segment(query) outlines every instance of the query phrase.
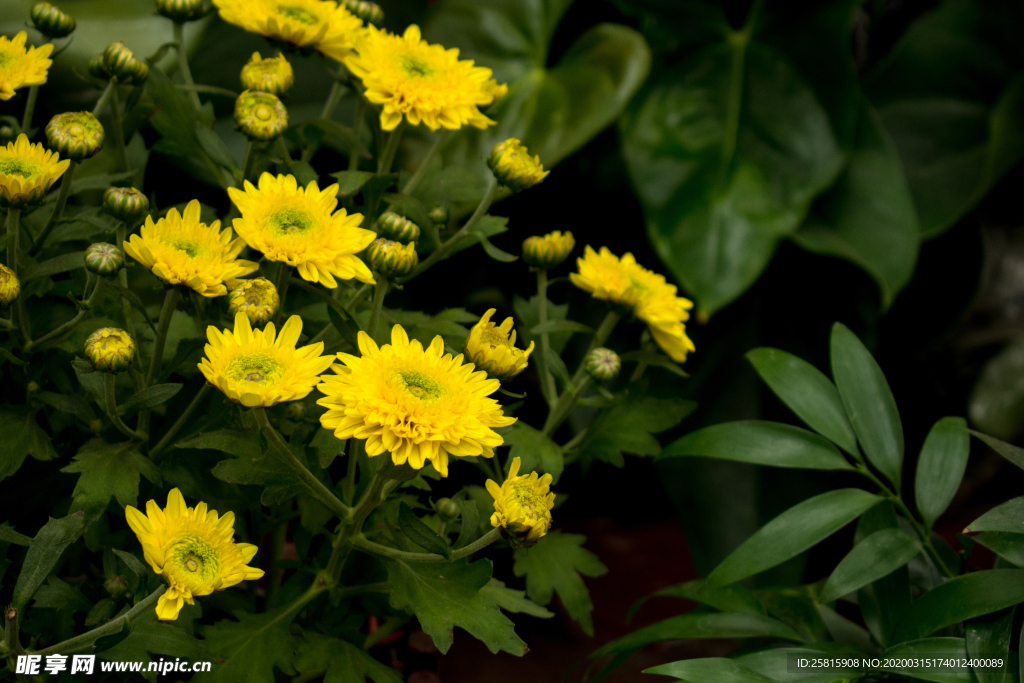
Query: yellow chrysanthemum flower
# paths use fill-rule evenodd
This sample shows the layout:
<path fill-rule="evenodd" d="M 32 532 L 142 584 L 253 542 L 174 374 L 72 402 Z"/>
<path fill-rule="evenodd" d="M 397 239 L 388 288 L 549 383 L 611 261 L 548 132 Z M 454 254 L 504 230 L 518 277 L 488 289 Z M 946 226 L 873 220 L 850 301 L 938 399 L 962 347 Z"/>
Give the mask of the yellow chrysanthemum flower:
<path fill-rule="evenodd" d="M 6 265 L 0 264 L 0 304 L 7 305 L 16 300 L 20 293 L 20 281 L 16 274 L 9 268 Z"/>
<path fill-rule="evenodd" d="M 20 134 L 15 142 L 10 142 L 4 147 L 0 147 L 0 208 L 20 207 L 40 201 L 53 184 L 68 168 L 70 160 L 60 160 L 57 153 L 47 150 L 40 144 L 30 144 L 26 135 Z"/>
<path fill-rule="evenodd" d="M 513 328 L 513 319 L 509 316 L 499 327 L 489 320 L 496 310 L 492 308 L 487 311 L 472 329 L 467 339 L 464 351 L 466 357 L 489 376 L 500 381 L 506 381 L 521 373 L 527 367 L 528 358 L 536 346 L 532 341 L 525 351 L 515 347 L 516 332 Z"/>
<path fill-rule="evenodd" d="M 223 19 L 248 31 L 284 42 L 295 48 L 311 48 L 340 62 L 353 54 L 352 49 L 362 37 L 363 22 L 342 6 L 332 0 L 212 0 Z"/>
<path fill-rule="evenodd" d="M 383 105 L 380 124 L 384 130 L 394 130 L 404 115 L 410 124 L 417 125 L 422 121 L 431 131 L 439 128 L 458 129 L 467 124 L 482 129 L 495 123 L 480 112 L 479 107 L 489 105 L 507 89 L 493 81 L 491 69 L 475 66 L 472 60 L 458 60 L 459 50 L 429 44 L 422 39 L 419 26 L 411 25 L 401 37 L 369 25 L 364 38 L 356 47 L 357 55 L 345 60 L 349 70 L 361 80 L 366 88 L 365 95 L 370 102 Z"/>
<path fill-rule="evenodd" d="M 12 39 L 0 35 L 0 100 L 10 100 L 14 95 L 16 89 L 43 84 L 47 81 L 48 69 L 53 62 L 49 58 L 54 46 L 48 43 L 40 47 L 26 47 L 27 31 L 21 31 Z"/>
<path fill-rule="evenodd" d="M 540 161 L 539 155 L 530 156 L 528 149 L 517 138 L 510 138 L 495 145 L 487 160 L 487 164 L 494 174 L 499 183 L 514 192 L 519 192 L 529 188 L 541 182 L 549 175 L 550 171 L 544 169 Z"/>
<path fill-rule="evenodd" d="M 493 527 L 502 528 L 514 545 L 533 544 L 548 532 L 552 524 L 552 511 L 556 495 L 548 490 L 552 481 L 551 473 L 540 476 L 535 472 L 525 475 L 518 475 L 521 464 L 520 458 L 516 457 L 512 461 L 508 475 L 504 483 L 499 486 L 495 481 L 489 479 L 486 483 L 486 488 L 493 498 L 495 511 L 490 518 Z"/>
<path fill-rule="evenodd" d="M 174 208 L 155 223 L 149 215 L 140 230 L 141 235 L 133 235 L 123 245 L 124 251 L 151 270 L 157 277 L 169 284 L 184 284 L 205 297 L 222 296 L 228 292 L 224 282 L 240 278 L 258 269 L 258 264 L 237 258 L 246 243 L 240 238 L 233 239 L 230 227 L 221 231 L 219 220 L 208 225 L 200 221 L 200 203 L 193 199 L 181 214 Z"/>
<path fill-rule="evenodd" d="M 684 323 L 689 317 L 689 310 L 694 305 L 691 301 L 677 296 L 677 287 L 667 283 L 665 277 L 639 266 L 631 253 L 625 253 L 621 259 L 610 252 L 606 247 L 602 247 L 599 254 L 587 245 L 584 256 L 576 260 L 580 272 L 569 274 L 573 283 L 596 298 L 606 300 L 632 310 L 634 315 L 647 323 L 650 331 L 656 342 L 674 361 L 683 362 L 688 352 L 696 349 L 687 335 Z"/>
<path fill-rule="evenodd" d="M 85 354 L 94 369 L 100 372 L 108 372 L 115 373 L 127 370 L 131 365 L 135 357 L 136 347 L 135 342 L 129 334 L 120 328 L 105 327 L 95 331 L 87 338 L 85 346 Z"/>
<path fill-rule="evenodd" d="M 328 289 L 337 287 L 336 277 L 343 279 L 354 279 L 371 284 L 376 281 L 366 265 L 357 255 L 376 238 L 376 233 L 358 227 L 363 219 L 362 214 L 348 215 L 344 207 L 336 212 L 338 184 L 320 190 L 313 180 L 303 190 L 293 176 L 264 174 L 260 177 L 258 189 L 246 180 L 244 192 L 235 188 L 228 188 L 229 195 L 242 215 L 234 220 L 234 229 L 251 247 L 262 252 L 267 259 L 296 266 L 303 279 L 324 284 Z"/>
<path fill-rule="evenodd" d="M 320 356 L 325 344 L 321 342 L 297 349 L 296 344 L 301 334 L 302 322 L 298 316 L 291 316 L 285 323 L 278 336 L 274 323 L 267 323 L 264 330 L 253 330 L 246 313 L 240 311 L 235 315 L 233 331 L 209 326 L 207 330 L 209 343 L 205 347 L 205 355 L 198 367 L 209 382 L 219 388 L 228 398 L 247 407 L 272 406 L 280 402 L 298 400 L 307 396 L 319 380 L 319 376 L 335 361 L 333 356 Z"/>
<path fill-rule="evenodd" d="M 522 248 L 522 259 L 533 268 L 544 270 L 556 267 L 566 259 L 575 247 L 575 240 L 571 232 L 554 231 L 542 236 L 532 236 L 525 239 Z"/>
<path fill-rule="evenodd" d="M 245 90 L 267 92 L 280 97 L 286 94 L 294 84 L 294 73 L 292 67 L 281 53 L 274 57 L 262 58 L 259 52 L 254 52 L 249 61 L 243 68 L 241 74 L 241 81 Z"/>
<path fill-rule="evenodd" d="M 233 539 L 234 512 L 228 512 L 220 517 L 215 510 L 207 510 L 207 503 L 201 502 L 194 508 L 187 506 L 179 489 L 173 488 L 168 495 L 166 508 L 161 509 L 155 500 L 148 501 L 145 514 L 132 506 L 126 506 L 126 520 L 142 545 L 145 558 L 156 573 L 162 575 L 169 586 L 158 600 L 156 611 L 159 620 L 175 620 L 185 603 L 194 604 L 194 597 L 207 595 L 247 580 L 256 580 L 264 575 L 264 570 L 246 565 L 258 551 L 257 546 L 246 543 L 235 543 Z"/>
<path fill-rule="evenodd" d="M 406 332 L 399 324 L 392 328 L 391 344 L 380 347 L 364 332 L 358 333 L 359 357 L 339 352 L 338 357 L 344 365 L 333 365 L 336 375 L 325 375 L 317 388 L 326 395 L 317 402 L 328 409 L 321 417 L 321 424 L 341 439 L 365 439 L 366 455 L 375 456 L 390 451 L 394 464 L 407 463 L 418 470 L 429 460 L 443 477 L 448 475 L 448 455 L 493 457 L 493 448 L 502 445 L 503 439 L 493 428 L 512 425 L 517 419 L 503 415 L 501 404 L 488 397 L 501 386 L 470 364 L 464 364 L 462 355 L 454 357 L 444 353 L 444 341 L 437 335 L 426 350 L 418 340 L 410 341 Z"/>

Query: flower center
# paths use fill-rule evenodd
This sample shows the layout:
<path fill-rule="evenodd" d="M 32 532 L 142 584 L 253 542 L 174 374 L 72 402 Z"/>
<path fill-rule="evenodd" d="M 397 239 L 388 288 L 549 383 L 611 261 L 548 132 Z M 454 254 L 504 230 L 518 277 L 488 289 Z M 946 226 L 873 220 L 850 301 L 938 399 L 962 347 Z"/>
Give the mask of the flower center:
<path fill-rule="evenodd" d="M 411 395 L 421 400 L 433 400 L 439 398 L 442 393 L 442 388 L 440 384 L 430 379 L 419 373 L 411 371 L 399 371 L 398 375 L 406 391 Z"/>
<path fill-rule="evenodd" d="M 73 137 L 82 137 L 85 133 L 85 129 L 82 125 L 78 124 L 72 124 L 68 129 L 68 134 Z"/>
<path fill-rule="evenodd" d="M 39 174 L 39 170 L 37 166 L 19 159 L 13 159 L 9 158 L 0 160 L 0 174 L 25 178 L 31 178 Z"/>
<path fill-rule="evenodd" d="M 218 550 L 205 539 L 194 535 L 189 535 L 184 537 L 175 544 L 171 551 L 173 566 L 182 572 L 176 578 L 183 581 L 191 589 L 210 581 L 216 576 L 220 569 L 220 559 Z"/>
<path fill-rule="evenodd" d="M 4 53 L 0 52 L 0 67 L 4 66 L 13 61 L 14 61 L 15 57 L 8 53 Z"/>
<path fill-rule="evenodd" d="M 311 216 L 307 213 L 303 211 L 289 208 L 278 210 L 271 218 L 270 222 L 273 228 L 280 234 L 294 234 L 304 232 L 313 227 L 314 222 Z"/>
<path fill-rule="evenodd" d="M 258 297 L 254 296 L 250 296 L 244 303 L 248 306 L 257 306 L 261 305 L 261 301 Z"/>
<path fill-rule="evenodd" d="M 315 24 L 320 21 L 319 17 L 306 9 L 301 7 L 282 5 L 278 5 L 278 12 L 283 15 L 305 24 Z"/>
<path fill-rule="evenodd" d="M 401 65 L 406 74 L 413 77 L 425 77 L 433 75 L 434 71 L 431 67 L 424 62 L 415 58 L 409 56 L 401 57 Z"/>
<path fill-rule="evenodd" d="M 254 113 L 257 118 L 263 121 L 267 121 L 271 118 L 272 114 L 271 108 L 265 105 L 260 105 L 255 108 Z"/>
<path fill-rule="evenodd" d="M 270 356 L 262 354 L 244 354 L 235 358 L 230 364 L 227 371 L 228 377 L 237 382 L 241 382 L 268 385 L 274 384 L 283 373 L 284 369 L 280 362 Z"/>
<path fill-rule="evenodd" d="M 183 252 L 192 259 L 203 252 L 202 246 L 197 242 L 189 240 L 179 240 L 170 242 L 171 246 L 179 251 Z"/>
<path fill-rule="evenodd" d="M 537 517 L 539 512 L 547 508 L 542 500 L 530 486 L 512 485 L 512 492 L 515 500 L 528 517 Z"/>
<path fill-rule="evenodd" d="M 491 350 L 495 350 L 499 347 L 512 347 L 514 349 L 507 338 L 500 334 L 490 331 L 486 331 L 481 334 L 481 341 L 489 345 Z"/>

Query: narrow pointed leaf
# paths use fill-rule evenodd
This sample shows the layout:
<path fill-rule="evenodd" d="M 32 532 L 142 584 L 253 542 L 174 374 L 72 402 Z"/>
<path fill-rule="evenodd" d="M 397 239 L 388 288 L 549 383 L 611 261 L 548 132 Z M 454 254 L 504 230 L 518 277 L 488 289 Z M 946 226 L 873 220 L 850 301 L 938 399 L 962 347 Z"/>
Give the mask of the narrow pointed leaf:
<path fill-rule="evenodd" d="M 659 455 L 659 459 L 684 456 L 701 456 L 780 467 L 832 470 L 853 468 L 833 444 L 821 436 L 799 428 L 779 423 L 752 420 L 726 423 L 705 428 L 692 432 L 667 446 Z"/>
<path fill-rule="evenodd" d="M 893 528 L 879 530 L 861 541 L 843 559 L 832 573 L 820 595 L 820 601 L 824 603 L 833 601 L 895 571 L 906 564 L 921 551 L 920 543 L 916 539 L 900 529 Z"/>
<path fill-rule="evenodd" d="M 919 458 L 915 480 L 915 496 L 918 509 L 926 526 L 930 528 L 951 502 L 959 487 L 966 467 L 969 453 L 969 438 L 966 421 L 958 417 L 948 417 L 940 420 L 932 427 L 925 441 Z"/>

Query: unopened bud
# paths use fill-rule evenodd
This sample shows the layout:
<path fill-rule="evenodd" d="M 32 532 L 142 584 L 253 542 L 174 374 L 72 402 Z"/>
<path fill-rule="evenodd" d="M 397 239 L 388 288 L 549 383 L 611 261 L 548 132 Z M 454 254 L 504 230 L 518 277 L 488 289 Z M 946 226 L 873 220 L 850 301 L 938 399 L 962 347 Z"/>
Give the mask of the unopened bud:
<path fill-rule="evenodd" d="M 428 216 L 433 223 L 439 225 L 447 225 L 449 218 L 449 212 L 445 207 L 438 205 L 429 210 Z"/>
<path fill-rule="evenodd" d="M 116 42 L 109 45 L 103 53 L 103 66 L 110 75 L 117 78 L 120 83 L 133 85 L 142 83 L 148 78 L 149 70 L 145 63 L 137 59 L 133 52 L 121 42 Z"/>
<path fill-rule="evenodd" d="M 76 20 L 48 2 L 41 2 L 34 3 L 30 11 L 31 20 L 38 31 L 48 38 L 62 38 L 71 34 L 76 29 Z"/>
<path fill-rule="evenodd" d="M 238 127 L 250 140 L 269 141 L 276 139 L 284 132 L 288 125 L 288 112 L 277 96 L 271 93 L 246 90 L 236 100 L 234 115 L 235 121 Z"/>
<path fill-rule="evenodd" d="M 405 244 L 416 242 L 420 235 L 420 229 L 418 225 L 407 218 L 389 211 L 382 214 L 378 219 L 377 223 L 380 228 L 381 234 L 387 239 Z"/>
<path fill-rule="evenodd" d="M 519 192 L 540 183 L 551 171 L 544 170 L 538 155 L 531 157 L 527 149 L 518 139 L 512 138 L 496 144 L 487 160 L 488 165 L 501 185 L 507 187 L 514 192 Z"/>
<path fill-rule="evenodd" d="M 166 17 L 177 23 L 183 23 L 195 20 L 200 18 L 204 15 L 203 6 L 203 0 L 157 0 L 157 13 Z"/>
<path fill-rule="evenodd" d="M 11 269 L 0 263 L 0 304 L 7 305 L 16 300 L 20 293 L 20 281 L 17 276 Z"/>
<path fill-rule="evenodd" d="M 116 218 L 129 224 L 139 220 L 148 214 L 150 206 L 148 198 L 140 191 L 131 187 L 111 187 L 106 190 L 103 197 L 103 207 L 106 212 Z"/>
<path fill-rule="evenodd" d="M 260 277 L 251 279 L 238 281 L 229 294 L 229 310 L 233 318 L 239 311 L 245 313 L 254 327 L 261 327 L 271 320 L 277 312 L 280 302 L 278 292 L 274 284 L 265 278 Z"/>
<path fill-rule="evenodd" d="M 105 277 L 114 276 L 124 265 L 124 255 L 122 251 L 112 244 L 106 243 L 94 243 L 85 250 L 85 267 L 89 271 Z"/>
<path fill-rule="evenodd" d="M 101 149 L 104 139 L 104 128 L 92 113 L 83 111 L 61 113 L 51 118 L 45 129 L 48 147 L 57 152 L 63 157 L 79 162 L 94 155 Z"/>
<path fill-rule="evenodd" d="M 402 277 L 409 274 L 418 265 L 419 261 L 414 242 L 406 245 L 390 240 L 379 238 L 372 243 L 368 248 L 367 254 L 371 269 L 389 278 Z"/>
<path fill-rule="evenodd" d="M 459 505 L 454 501 L 446 497 L 438 500 L 434 505 L 437 514 L 446 522 L 453 521 L 459 517 L 461 512 Z"/>
<path fill-rule="evenodd" d="M 585 360 L 585 369 L 589 375 L 598 381 L 605 381 L 613 379 L 618 376 L 621 366 L 621 359 L 615 352 L 607 348 L 601 347 L 593 350 L 588 354 Z"/>
<path fill-rule="evenodd" d="M 116 597 L 123 595 L 128 591 L 128 585 L 125 579 L 119 575 L 113 575 L 104 582 L 104 588 L 111 596 Z"/>
<path fill-rule="evenodd" d="M 555 231 L 542 236 L 532 236 L 523 241 L 522 254 L 523 260 L 532 267 L 539 270 L 546 270 L 560 265 L 570 254 L 575 246 L 575 241 L 571 232 Z"/>
<path fill-rule="evenodd" d="M 115 373 L 126 370 L 130 367 L 133 361 L 136 347 L 135 342 L 125 331 L 117 328 L 100 328 L 87 338 L 85 346 L 85 354 L 96 371 Z"/>
<path fill-rule="evenodd" d="M 348 11 L 366 22 L 379 26 L 383 23 L 385 17 L 382 9 L 378 4 L 364 0 L 345 0 L 345 6 Z"/>

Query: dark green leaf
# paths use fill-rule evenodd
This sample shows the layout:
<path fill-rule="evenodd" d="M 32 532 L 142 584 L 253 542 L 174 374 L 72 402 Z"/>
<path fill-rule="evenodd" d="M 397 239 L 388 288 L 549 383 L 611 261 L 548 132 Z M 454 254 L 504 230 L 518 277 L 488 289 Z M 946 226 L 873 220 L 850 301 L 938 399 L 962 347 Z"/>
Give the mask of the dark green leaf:
<path fill-rule="evenodd" d="M 971 540 L 991 550 L 1007 562 L 1018 567 L 1024 567 L 1024 533 L 993 531 L 983 531 L 971 535 Z"/>
<path fill-rule="evenodd" d="M 118 407 L 118 414 L 122 416 L 130 416 L 141 410 L 152 408 L 169 400 L 177 394 L 185 385 L 178 383 L 168 383 L 155 385 L 143 390 L 130 398 Z"/>
<path fill-rule="evenodd" d="M 746 667 L 732 659 L 718 658 L 697 658 L 678 661 L 646 669 L 644 673 L 670 676 L 693 683 L 773 683 L 773 679 L 768 678 Z"/>
<path fill-rule="evenodd" d="M 132 634 L 132 627 L 127 619 L 121 622 L 121 628 L 118 632 L 105 635 L 100 637 L 94 642 L 93 651 L 97 653 L 104 653 L 125 641 Z"/>
<path fill-rule="evenodd" d="M 472 498 L 460 501 L 459 505 L 461 516 L 461 529 L 457 540 L 453 548 L 458 549 L 464 547 L 473 541 L 479 533 L 479 509 L 475 501 Z"/>
<path fill-rule="evenodd" d="M 504 443 L 511 446 L 510 459 L 519 457 L 521 461 L 520 474 L 527 474 L 532 471 L 541 471 L 552 475 L 553 482 L 557 482 L 564 468 L 564 457 L 561 447 L 540 431 L 519 420 L 513 427 L 511 431 L 504 435 Z"/>
<path fill-rule="evenodd" d="M 206 449 L 215 450 L 231 454 L 239 458 L 247 458 L 254 459 L 260 457 L 261 451 L 258 440 L 255 435 L 244 432 L 225 430 L 203 433 L 176 443 L 176 447 L 182 449 Z"/>
<path fill-rule="evenodd" d="M 483 235 L 476 235 L 487 256 L 494 260 L 505 263 L 510 263 L 516 261 L 519 257 L 510 254 L 496 247 Z"/>
<path fill-rule="evenodd" d="M 149 568 L 145 565 L 134 555 L 128 552 L 113 548 L 113 552 L 138 579 L 144 579 L 149 576 Z"/>
<path fill-rule="evenodd" d="M 307 490 L 306 486 L 282 460 L 280 456 L 271 449 L 261 456 L 240 456 L 235 459 L 221 461 L 210 472 L 219 479 L 231 483 L 264 487 L 260 500 L 265 506 L 283 502 Z M 303 464 L 305 459 L 301 453 L 302 447 L 292 449 Z"/>
<path fill-rule="evenodd" d="M 881 501 L 879 497 L 859 489 L 841 489 L 824 493 L 799 503 L 775 518 L 759 530 L 726 558 L 707 578 L 710 585 L 723 585 L 736 582 L 782 563 L 804 551 L 831 535 Z"/>
<path fill-rule="evenodd" d="M 517 295 L 514 298 L 513 307 L 516 319 L 519 323 L 518 331 L 523 343 L 528 346 L 530 342 L 534 342 L 539 346 L 540 342 L 539 337 L 534 336 L 531 329 L 539 325 L 539 309 L 540 299 L 536 295 L 527 300 Z M 568 310 L 568 305 L 557 305 L 548 300 L 546 306 L 546 315 L 548 322 L 565 320 Z M 549 336 L 550 347 L 556 354 L 561 353 L 571 336 L 571 333 L 554 333 Z"/>
<path fill-rule="evenodd" d="M 300 636 L 295 654 L 294 666 L 300 674 L 310 674 L 318 678 L 323 675 L 323 683 L 362 683 L 368 678 L 375 683 L 402 683 L 403 679 L 395 670 L 375 660 L 371 655 L 355 645 L 339 639 L 330 637 L 308 630 Z"/>
<path fill-rule="evenodd" d="M 293 663 L 297 639 L 290 632 L 289 625 L 305 603 L 299 602 L 259 614 L 253 614 L 240 610 L 232 612 L 238 621 L 223 620 L 211 626 L 200 626 L 203 639 L 203 644 L 222 661 L 211 673 L 196 677 L 197 681 L 217 683 L 275 683 L 275 667 L 290 676 L 295 674 Z"/>
<path fill-rule="evenodd" d="M 98 656 L 108 661 L 149 663 L 151 659 L 150 654 L 178 657 L 194 661 L 212 661 L 214 670 L 219 666 L 217 659 L 206 647 L 203 641 L 198 640 L 183 629 L 166 622 L 159 621 L 156 617 L 155 610 L 151 610 L 133 619 L 130 630 L 120 642 L 107 644 L 107 648 Z M 194 680 L 204 677 L 200 674 Z"/>
<path fill-rule="evenodd" d="M 405 502 L 400 502 L 398 518 L 400 529 L 408 538 L 421 547 L 431 552 L 440 554 L 447 558 L 451 557 L 451 549 L 446 540 L 420 520 Z"/>
<path fill-rule="evenodd" d="M 327 311 L 332 324 L 353 349 L 358 349 L 358 337 L 359 327 L 347 314 L 334 307 L 328 306 Z"/>
<path fill-rule="evenodd" d="M 661 459 L 684 456 L 702 456 L 781 467 L 833 470 L 852 468 L 833 444 L 821 436 L 799 428 L 779 423 L 751 420 L 732 422 L 708 427 L 692 432 L 667 446 L 657 458 Z"/>
<path fill-rule="evenodd" d="M 832 573 L 821 592 L 819 600 L 824 603 L 831 602 L 887 575 L 905 565 L 921 551 L 920 541 L 898 528 L 888 528 L 879 530 L 860 541 L 843 559 Z"/>
<path fill-rule="evenodd" d="M 545 333 L 549 334 L 562 332 L 569 333 L 573 333 L 594 334 L 593 328 L 570 320 L 561 319 L 559 320 L 548 320 L 546 323 L 537 325 L 530 330 L 530 334 L 538 336 Z"/>
<path fill-rule="evenodd" d="M 72 510 L 86 510 L 86 520 L 102 514 L 113 496 L 122 507 L 137 504 L 138 490 L 141 476 L 155 483 L 161 482 L 159 471 L 149 458 L 141 454 L 132 442 L 109 444 L 95 438 L 83 446 L 74 457 L 73 462 L 60 471 L 67 473 L 81 473 L 73 493 Z"/>
<path fill-rule="evenodd" d="M 8 350 L 6 348 L 0 347 L 0 356 L 16 365 L 24 367 L 28 365 L 27 362 L 19 358 L 13 354 Z"/>
<path fill-rule="evenodd" d="M 789 659 L 793 656 L 818 658 L 832 655 L 849 657 L 850 651 L 849 645 L 827 642 L 821 642 L 798 647 L 779 647 L 766 649 L 736 657 L 736 661 L 751 669 L 778 681 L 785 681 L 795 683 L 836 683 L 840 680 L 855 680 L 864 672 L 860 669 L 849 669 L 835 668 L 822 673 L 791 673 L 789 667 Z"/>
<path fill-rule="evenodd" d="M 120 172 L 109 174 L 99 174 L 84 176 L 76 175 L 72 183 L 70 193 L 73 195 L 90 190 L 104 190 L 111 186 L 132 178 L 134 174 L 133 172 Z M 110 226 L 105 229 L 110 229 L 114 226 Z"/>
<path fill-rule="evenodd" d="M 0 431 L 3 435 L 4 446 L 0 451 L 0 480 L 13 475 L 20 469 L 26 457 L 30 455 L 37 460 L 49 460 L 55 458 L 57 454 L 48 435 L 38 425 L 31 414 L 19 415 L 12 412 L 0 411 Z"/>
<path fill-rule="evenodd" d="M 67 610 L 71 613 L 80 612 L 88 612 L 91 607 L 91 603 L 82 593 L 79 589 L 54 576 L 50 576 L 46 584 L 39 587 L 35 594 L 35 598 L 32 607 L 37 608 L 45 608 Z"/>
<path fill-rule="evenodd" d="M 423 232 L 428 231 L 433 224 L 429 217 L 428 210 L 421 201 L 408 195 L 402 194 L 386 193 L 383 195 L 384 201 L 388 203 L 390 210 L 407 218 L 420 227 Z"/>
<path fill-rule="evenodd" d="M 631 619 L 638 609 L 649 599 L 655 597 L 673 597 L 701 603 L 721 611 L 754 614 L 765 614 L 765 609 L 754 593 L 740 585 L 736 584 L 718 587 L 708 585 L 704 580 L 693 580 L 662 589 L 637 601 L 630 609 L 627 619 Z"/>
<path fill-rule="evenodd" d="M 321 469 L 326 469 L 331 465 L 335 458 L 344 454 L 347 441 L 337 439 L 331 430 L 319 428 L 310 443 L 310 447 L 316 451 L 318 463 Z"/>
<path fill-rule="evenodd" d="M 903 428 L 892 392 L 878 364 L 854 333 L 839 322 L 833 326 L 831 338 L 831 363 L 833 375 L 848 416 L 866 457 L 899 491 L 904 450 Z"/>
<path fill-rule="evenodd" d="M 84 518 L 78 514 L 72 514 L 62 518 L 50 518 L 33 539 L 14 588 L 13 601 L 15 608 L 22 612 L 39 587 L 55 568 L 61 555 L 67 546 L 77 540 L 84 530 Z"/>
<path fill-rule="evenodd" d="M 1009 344 L 986 363 L 970 395 L 968 413 L 971 423 L 981 431 L 995 436 L 1000 439 L 1012 441 L 1024 428 L 1024 385 L 1018 381 L 1024 373 L 1024 336 L 1018 336 Z"/>
<path fill-rule="evenodd" d="M 315 129 L 316 133 L 309 137 L 316 137 L 316 146 L 324 146 L 347 156 L 353 154 L 369 158 L 369 154 L 354 130 L 333 120 L 324 118 L 308 119 L 295 125 L 294 128 L 302 128 L 304 137 L 309 129 Z"/>
<path fill-rule="evenodd" d="M 607 569 L 594 554 L 581 547 L 586 537 L 575 534 L 566 534 L 553 529 L 529 549 L 516 549 L 513 571 L 517 577 L 526 576 L 527 593 L 532 600 L 541 605 L 549 605 L 555 592 L 571 617 L 578 622 L 586 635 L 593 635 L 593 622 L 591 616 L 593 605 L 582 576 L 597 577 L 607 573 Z"/>
<path fill-rule="evenodd" d="M 89 403 L 84 400 L 81 396 L 74 394 L 61 394 L 50 392 L 40 392 L 35 395 L 35 399 L 58 410 L 74 415 L 87 424 L 96 419 L 96 415 Z"/>
<path fill-rule="evenodd" d="M 27 271 L 21 279 L 23 284 L 37 278 L 50 276 L 84 267 L 84 252 L 74 252 L 58 256 L 38 264 Z"/>
<path fill-rule="evenodd" d="M 915 659 L 933 659 L 937 657 L 958 660 L 967 658 L 964 638 L 926 638 L 898 644 L 886 650 L 883 657 L 896 663 L 911 662 Z M 936 683 L 974 683 L 974 679 L 969 668 L 939 669 L 909 666 L 905 668 L 883 668 L 883 670 L 921 680 L 932 681 Z"/>
<path fill-rule="evenodd" d="M 959 576 L 940 585 L 918 598 L 900 620 L 893 635 L 894 642 L 903 642 L 923 638 L 947 626 L 1002 609 L 1024 601 L 1024 569 L 994 569 Z"/>
<path fill-rule="evenodd" d="M 344 197 L 349 197 L 355 195 L 368 181 L 377 175 L 373 173 L 364 171 L 340 171 L 340 172 L 329 174 L 337 180 L 339 186 L 338 195 Z"/>
<path fill-rule="evenodd" d="M 193 363 L 195 363 L 195 359 L 204 348 L 207 342 L 207 338 L 181 338 L 177 344 L 174 355 L 170 360 L 166 361 L 160 375 L 159 382 L 165 382 L 172 375 L 179 370 L 183 364 L 191 358 Z M 190 369 L 195 369 L 196 365 L 191 365 Z"/>
<path fill-rule="evenodd" d="M 521 613 L 540 618 L 552 618 L 554 614 L 526 597 L 526 592 L 507 588 L 504 583 L 493 578 L 480 590 L 480 594 L 490 602 L 503 610 L 514 613 Z"/>
<path fill-rule="evenodd" d="M 960 485 L 967 463 L 969 452 L 969 438 L 966 421 L 962 418 L 947 417 L 940 420 L 932 427 L 921 450 L 915 480 L 915 497 L 918 509 L 925 524 L 929 529 L 950 504 Z"/>
<path fill-rule="evenodd" d="M 968 658 L 982 661 L 998 657 L 1004 661 L 1003 667 L 989 666 L 976 666 L 972 667 L 978 683 L 1004 683 L 1004 680 L 1012 681 L 1013 677 L 1010 671 L 1010 649 L 1011 635 L 1015 606 L 1004 611 L 973 620 L 966 625 L 965 634 L 965 642 Z"/>
<path fill-rule="evenodd" d="M 911 588 L 908 568 L 904 567 L 858 590 L 857 601 L 866 625 L 876 641 L 884 647 L 892 642 L 891 635 L 898 621 L 909 608 L 911 603 Z M 855 534 L 855 542 L 860 542 L 878 531 L 885 529 L 896 529 L 900 527 L 900 522 L 895 512 L 895 507 L 890 501 L 875 506 L 866 512 L 859 520 Z"/>
<path fill-rule="evenodd" d="M 88 362 L 77 357 L 72 363 L 72 366 L 80 383 L 85 390 L 96 399 L 102 401 L 104 397 L 103 377 L 102 373 L 96 372 Z"/>
<path fill-rule="evenodd" d="M 1019 533 L 1024 532 L 1024 497 L 1017 497 L 999 505 L 985 513 L 970 524 L 967 528 L 971 532 L 990 531 L 1012 532 Z"/>
<path fill-rule="evenodd" d="M 22 546 L 30 546 L 32 542 L 32 538 L 20 533 L 16 532 L 9 522 L 0 523 L 0 542 L 10 543 Z"/>
<path fill-rule="evenodd" d="M 122 286 L 115 280 L 111 279 L 107 279 L 104 286 L 112 287 L 138 311 L 142 314 L 155 336 L 157 332 L 154 321 L 150 317 L 145 306 L 137 294 L 130 289 Z"/>
<path fill-rule="evenodd" d="M 973 430 L 968 430 L 968 432 L 984 442 L 997 453 L 1018 467 L 1024 470 L 1024 449 L 1005 442 L 983 433 Z"/>
<path fill-rule="evenodd" d="M 696 409 L 696 403 L 679 399 L 664 399 L 642 396 L 640 391 L 631 393 L 615 404 L 599 412 L 594 418 L 580 447 L 581 454 L 620 467 L 624 465 L 623 453 L 656 456 L 662 451 L 661 446 L 654 435 L 671 428 Z"/>
<path fill-rule="evenodd" d="M 241 172 L 229 149 L 220 136 L 204 124 L 197 121 L 195 131 L 197 139 L 204 150 L 214 162 L 236 175 L 240 176 Z"/>

